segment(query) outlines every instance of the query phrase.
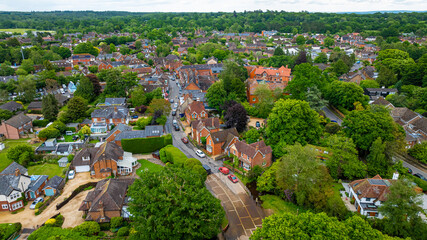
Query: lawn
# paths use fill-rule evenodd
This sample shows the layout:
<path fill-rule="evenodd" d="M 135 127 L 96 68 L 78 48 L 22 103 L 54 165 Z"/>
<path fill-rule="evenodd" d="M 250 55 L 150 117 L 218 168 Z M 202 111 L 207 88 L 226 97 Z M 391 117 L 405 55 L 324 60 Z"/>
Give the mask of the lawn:
<path fill-rule="evenodd" d="M 37 165 L 29 167 L 28 168 L 28 174 L 31 175 L 49 175 L 49 178 L 51 178 L 56 175 L 63 177 L 63 170 L 64 168 L 58 166 L 58 164 L 52 164 L 46 163 L 42 165 Z"/>
<path fill-rule="evenodd" d="M 282 213 L 289 212 L 295 214 L 307 211 L 304 207 L 298 206 L 290 202 L 286 201 L 279 197 L 274 195 L 263 195 L 261 196 L 260 197 L 263 202 L 261 206 L 265 209 L 269 209 L 273 210 L 274 213 Z"/>
<path fill-rule="evenodd" d="M 137 174 L 140 175 L 146 170 L 146 169 L 150 171 L 157 172 L 161 171 L 163 168 L 163 166 L 147 161 L 149 160 L 143 159 L 138 160 L 138 161 L 141 165 L 141 167 L 137 169 Z"/>
<path fill-rule="evenodd" d="M 6 140 L 2 142 L 5 144 L 5 149 L 3 149 L 0 153 L 0 171 L 3 171 L 12 161 L 7 158 L 7 154 L 8 148 L 21 144 L 28 144 L 28 140 L 30 140 L 28 137 L 28 139 L 10 140 Z M 38 144 L 31 145 L 34 149 L 42 143 L 38 143 Z"/>
<path fill-rule="evenodd" d="M 92 139 L 94 140 L 90 140 L 89 143 L 95 143 L 93 144 L 100 142 L 98 139 Z"/>

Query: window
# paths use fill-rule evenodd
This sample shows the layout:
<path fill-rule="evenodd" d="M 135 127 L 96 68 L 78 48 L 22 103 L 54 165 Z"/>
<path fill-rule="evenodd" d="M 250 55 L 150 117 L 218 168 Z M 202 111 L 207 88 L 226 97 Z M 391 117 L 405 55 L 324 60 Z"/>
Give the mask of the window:
<path fill-rule="evenodd" d="M 256 98 L 255 97 L 251 100 L 256 101 Z"/>
<path fill-rule="evenodd" d="M 372 199 L 370 198 L 366 198 L 366 201 L 370 201 Z"/>
<path fill-rule="evenodd" d="M 266 161 L 263 161 L 262 166 L 265 166 L 266 165 Z"/>
<path fill-rule="evenodd" d="M 12 210 L 14 210 L 22 207 L 23 205 L 22 206 L 22 201 L 21 201 L 19 202 L 18 202 L 12 205 Z"/>
<path fill-rule="evenodd" d="M 2 209 L 8 209 L 8 205 L 6 204 L 2 204 Z"/>

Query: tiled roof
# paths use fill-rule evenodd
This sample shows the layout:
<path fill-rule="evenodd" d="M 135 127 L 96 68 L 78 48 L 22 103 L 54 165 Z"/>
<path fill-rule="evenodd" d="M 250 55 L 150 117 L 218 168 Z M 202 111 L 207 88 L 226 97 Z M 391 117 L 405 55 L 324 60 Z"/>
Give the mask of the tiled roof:
<path fill-rule="evenodd" d="M 270 146 L 266 146 L 263 140 L 255 143 L 249 144 L 243 141 L 239 141 L 234 144 L 238 152 L 243 153 L 248 156 L 252 158 L 256 155 L 257 151 L 257 146 L 258 148 L 258 150 L 264 155 L 272 152 L 272 150 Z"/>
<path fill-rule="evenodd" d="M 28 110 L 35 109 L 41 109 L 42 107 L 42 102 L 40 101 L 33 101 L 35 102 L 31 102 L 28 106 L 27 108 Z"/>
<path fill-rule="evenodd" d="M 391 112 L 392 117 L 395 118 L 399 118 L 406 122 L 407 122 L 414 118 L 418 116 L 415 112 L 412 111 L 405 107 L 395 107 Z"/>
<path fill-rule="evenodd" d="M 100 109 L 96 109 L 92 112 L 91 117 L 94 118 L 103 118 L 122 119 L 126 119 L 129 111 L 127 108 L 119 106 L 115 107 L 109 107 Z"/>
<path fill-rule="evenodd" d="M 121 123 L 118 124 L 118 125 L 113 128 L 115 129 L 113 129 L 109 132 L 105 138 L 107 139 L 113 134 L 118 131 L 122 132 L 127 131 L 131 131 L 132 129 L 133 128 L 129 126 Z"/>
<path fill-rule="evenodd" d="M 382 179 L 379 175 L 374 176 L 376 177 L 364 179 L 354 181 L 349 184 L 353 189 L 353 190 L 357 195 L 359 199 L 364 198 L 372 198 L 376 199 L 380 201 L 385 201 L 386 199 L 386 195 L 389 191 L 389 187 L 395 180 Z"/>
<path fill-rule="evenodd" d="M 119 157 L 123 156 L 123 151 L 116 143 L 112 142 L 105 142 L 99 147 L 89 148 L 85 148 L 78 152 L 75 156 L 72 163 L 73 166 L 83 166 L 87 165 L 91 166 L 98 161 L 105 160 L 112 160 L 117 162 L 119 159 Z M 89 161 L 85 161 L 81 158 L 88 157 L 91 159 Z"/>
<path fill-rule="evenodd" d="M 194 101 L 188 106 L 187 110 L 190 115 L 194 112 L 197 112 L 195 113 L 199 114 L 203 111 L 205 110 L 203 103 L 199 101 Z"/>
<path fill-rule="evenodd" d="M 222 131 L 214 132 L 210 134 L 214 143 L 225 143 L 227 140 L 229 135 L 236 136 L 238 137 L 239 135 L 236 129 L 237 128 L 229 128 L 231 129 L 226 129 Z"/>
<path fill-rule="evenodd" d="M 413 126 L 413 130 L 417 131 L 420 130 L 424 132 L 426 135 L 427 133 L 427 119 L 423 117 L 422 118 L 415 120 L 412 124 Z"/>
<path fill-rule="evenodd" d="M 255 70 L 255 74 L 257 75 L 261 75 L 265 73 L 270 76 L 289 77 L 291 73 L 291 69 L 287 68 L 283 66 L 279 68 L 275 68 L 258 66 Z"/>
<path fill-rule="evenodd" d="M 40 175 L 36 180 L 32 181 L 31 182 L 29 186 L 28 185 L 28 190 L 33 191 L 33 192 L 37 191 L 40 187 L 48 178 L 48 176 L 46 175 Z"/>
<path fill-rule="evenodd" d="M 390 102 L 386 100 L 381 96 L 379 97 L 373 102 L 371 103 L 373 104 L 386 106 L 392 103 L 390 103 Z"/>
<path fill-rule="evenodd" d="M 8 102 L 0 106 L 0 109 L 7 110 L 13 112 L 15 111 L 23 108 L 22 105 L 14 101 L 9 101 L 11 102 Z"/>
<path fill-rule="evenodd" d="M 215 129 L 219 128 L 219 118 L 207 118 L 205 119 L 195 120 L 191 122 L 191 124 L 192 128 L 197 130 L 198 131 L 202 130 L 204 126 L 205 127 L 208 129 Z"/>
<path fill-rule="evenodd" d="M 0 175 L 14 175 L 17 168 L 18 169 L 19 169 L 22 175 L 28 172 L 28 170 L 26 168 L 19 164 L 15 162 L 13 162 L 7 166 L 1 173 L 0 171 Z"/>
<path fill-rule="evenodd" d="M 61 183 L 64 179 L 63 178 L 58 176 L 55 176 L 50 179 L 49 179 L 44 188 L 50 187 L 56 189 L 58 188 Z"/>

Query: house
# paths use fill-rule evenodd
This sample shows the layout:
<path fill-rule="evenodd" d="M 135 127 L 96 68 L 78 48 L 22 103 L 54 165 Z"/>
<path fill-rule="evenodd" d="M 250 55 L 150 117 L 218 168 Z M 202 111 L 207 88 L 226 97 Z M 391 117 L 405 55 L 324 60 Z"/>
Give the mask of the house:
<path fill-rule="evenodd" d="M 129 111 L 127 108 L 120 106 L 112 106 L 100 109 L 95 109 L 91 114 L 92 121 L 91 128 L 92 133 L 102 133 L 108 131 L 111 127 L 119 124 L 120 123 L 124 124 L 124 123 L 128 124 L 130 115 L 129 116 Z"/>
<path fill-rule="evenodd" d="M 46 175 L 33 175 L 29 178 L 31 178 L 31 182 L 26 192 L 25 193 L 26 198 L 29 200 L 33 200 L 42 195 L 43 193 L 43 191 L 42 191 L 48 180 L 48 176 Z"/>
<path fill-rule="evenodd" d="M 99 178 L 103 178 L 111 176 L 120 175 L 126 175 L 132 172 L 134 167 L 138 164 L 136 158 L 132 157 L 132 154 L 128 152 L 124 152 L 120 146 L 113 142 L 106 142 L 101 145 L 102 146 L 90 148 L 85 148 L 78 152 L 75 156 L 72 162 L 71 166 L 75 169 L 77 173 L 82 172 L 90 172 L 92 177 Z"/>
<path fill-rule="evenodd" d="M 126 105 L 126 98 L 106 98 L 104 102 L 105 103 L 99 103 L 98 102 L 97 107 L 105 107 L 118 106 L 125 107 Z"/>
<path fill-rule="evenodd" d="M 33 111 L 42 111 L 42 102 L 40 101 L 34 101 L 32 102 L 28 105 L 27 110 L 28 112 Z"/>
<path fill-rule="evenodd" d="M 31 182 L 31 178 L 27 175 L 28 173 L 27 169 L 16 162 L 13 162 L 0 173 L 0 204 L 1 206 L 0 211 L 14 211 L 24 207 L 23 199 L 21 198 L 27 189 Z"/>
<path fill-rule="evenodd" d="M 57 147 L 57 140 L 54 138 L 50 138 L 52 139 L 48 139 L 44 142 L 38 147 L 35 150 L 36 153 L 40 153 L 44 154 L 47 153 L 51 153 L 55 151 Z"/>
<path fill-rule="evenodd" d="M 239 139 L 239 135 L 236 129 L 237 128 L 229 128 L 231 129 L 226 129 L 222 131 L 213 132 L 209 134 L 206 138 L 206 150 L 212 155 L 218 155 L 228 151 L 232 144 L 236 143 Z"/>
<path fill-rule="evenodd" d="M 145 138 L 154 137 L 159 137 L 164 135 L 165 134 L 164 127 L 161 125 L 152 125 L 146 126 L 144 130 L 132 131 L 132 127 L 122 124 L 118 124 L 114 129 L 110 131 L 106 137 L 106 142 L 114 142 L 119 146 L 121 146 L 121 140 L 124 139 Z"/>
<path fill-rule="evenodd" d="M 185 111 L 185 114 L 188 125 L 189 124 L 194 120 L 200 120 L 200 119 L 208 117 L 208 115 L 206 111 L 203 103 L 199 101 L 194 101 L 190 103 Z"/>
<path fill-rule="evenodd" d="M 126 196 L 128 187 L 133 183 L 134 179 L 105 179 L 98 182 L 94 190 L 88 193 L 85 199 L 79 208 L 79 211 L 83 211 L 86 216 L 86 221 L 95 221 L 99 223 L 110 222 L 111 218 L 116 217 L 122 217 L 129 218 L 129 213 L 127 210 L 128 197 Z"/>
<path fill-rule="evenodd" d="M 266 145 L 263 140 L 255 143 L 249 144 L 243 141 L 238 141 L 231 145 L 229 149 L 229 153 L 237 157 L 239 161 L 239 167 L 243 167 L 243 170 L 248 171 L 257 165 L 263 167 L 269 167 L 272 162 L 272 148 Z"/>
<path fill-rule="evenodd" d="M 354 181 L 349 184 L 348 192 L 351 200 L 354 201 L 354 205 L 356 209 L 360 214 L 370 217 L 374 217 L 383 218 L 383 216 L 378 212 L 378 208 L 383 202 L 387 200 L 386 196 L 392 183 L 398 178 L 398 174 L 394 174 L 392 179 L 382 179 L 378 174 L 372 178 L 368 178 Z"/>
<path fill-rule="evenodd" d="M 56 155 L 67 156 L 71 154 L 73 150 L 73 145 L 69 143 L 62 143 L 57 145 L 55 151 Z"/>
<path fill-rule="evenodd" d="M 195 120 L 191 122 L 192 132 L 192 137 L 199 145 L 202 144 L 202 138 L 207 137 L 210 133 L 219 131 L 219 127 L 220 123 L 219 122 L 219 118 L 207 118 L 205 119 Z"/>
<path fill-rule="evenodd" d="M 0 126 L 0 134 L 3 134 L 6 138 L 7 139 L 19 139 L 26 136 L 24 135 L 30 132 L 33 132 L 32 125 L 32 119 L 24 114 L 25 113 L 20 113 L 5 121 L 3 119 Z"/>
<path fill-rule="evenodd" d="M 11 112 L 13 112 L 23 109 L 23 106 L 21 104 L 14 101 L 9 101 L 11 102 L 8 102 L 4 104 L 0 105 L 0 109 L 7 110 Z"/>
<path fill-rule="evenodd" d="M 65 182 L 64 178 L 57 176 L 55 176 L 48 180 L 48 181 L 43 189 L 44 195 L 47 196 L 53 196 L 62 190 L 65 184 Z"/>
<path fill-rule="evenodd" d="M 387 108 L 389 108 L 393 109 L 394 107 L 390 102 L 384 99 L 384 97 L 378 97 L 376 100 L 371 103 L 372 104 L 377 105 L 381 105 Z"/>
<path fill-rule="evenodd" d="M 120 123 L 112 129 L 107 135 L 105 138 L 105 141 L 108 142 L 114 141 L 114 140 L 119 133 L 127 131 L 132 131 L 132 127 L 121 123 Z"/>
<path fill-rule="evenodd" d="M 73 54 L 71 57 L 71 61 L 73 65 L 76 65 L 80 63 L 87 64 L 91 62 L 95 61 L 95 56 L 94 56 L 90 54 Z"/>
<path fill-rule="evenodd" d="M 394 88 L 393 89 L 383 88 L 367 88 L 364 90 L 364 94 L 370 97 L 371 100 L 375 100 L 379 97 L 385 97 L 390 94 L 394 94 L 398 92 L 398 90 Z"/>

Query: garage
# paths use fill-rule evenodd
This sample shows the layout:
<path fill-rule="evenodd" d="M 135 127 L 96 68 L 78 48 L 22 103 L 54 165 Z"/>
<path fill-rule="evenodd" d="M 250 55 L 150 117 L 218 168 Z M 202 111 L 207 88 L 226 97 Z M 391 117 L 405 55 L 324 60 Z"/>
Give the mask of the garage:
<path fill-rule="evenodd" d="M 90 166 L 88 165 L 83 165 L 81 166 L 75 166 L 75 169 L 77 173 L 84 172 L 89 172 L 90 170 Z"/>

